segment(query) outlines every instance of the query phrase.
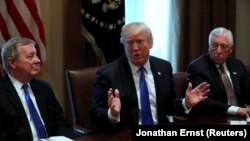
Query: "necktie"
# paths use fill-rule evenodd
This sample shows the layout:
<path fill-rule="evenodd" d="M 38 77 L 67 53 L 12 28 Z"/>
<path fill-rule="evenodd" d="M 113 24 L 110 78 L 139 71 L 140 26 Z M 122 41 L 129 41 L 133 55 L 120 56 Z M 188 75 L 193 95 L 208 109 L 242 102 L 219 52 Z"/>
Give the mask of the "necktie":
<path fill-rule="evenodd" d="M 148 125 L 153 124 L 152 114 L 151 112 L 149 99 L 149 95 L 147 86 L 144 73 L 144 67 L 142 67 L 139 69 L 140 73 L 140 80 L 139 84 L 140 88 L 140 97 L 141 111 L 142 125 Z"/>
<path fill-rule="evenodd" d="M 25 95 L 26 104 L 27 104 L 30 114 L 31 118 L 33 121 L 35 125 L 36 130 L 39 138 L 41 139 L 42 138 L 47 138 L 47 134 L 40 118 L 36 109 L 35 108 L 35 107 L 29 95 L 28 89 L 28 85 L 26 84 L 25 83 L 22 87 L 24 91 Z"/>
<path fill-rule="evenodd" d="M 230 105 L 234 105 L 237 106 L 238 104 L 237 99 L 236 99 L 232 85 L 229 79 L 229 78 L 225 72 L 223 64 L 222 66 L 221 64 L 219 68 L 221 71 L 221 78 L 223 82 L 227 93 L 228 101 Z"/>

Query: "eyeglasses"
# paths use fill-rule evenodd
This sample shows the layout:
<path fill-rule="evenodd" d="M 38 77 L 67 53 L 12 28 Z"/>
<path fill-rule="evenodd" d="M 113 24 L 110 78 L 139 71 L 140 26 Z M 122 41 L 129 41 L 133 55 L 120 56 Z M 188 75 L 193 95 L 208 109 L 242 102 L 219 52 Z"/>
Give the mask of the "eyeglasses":
<path fill-rule="evenodd" d="M 229 49 L 230 47 L 230 46 L 223 43 L 222 44 L 218 43 L 213 43 L 210 45 L 213 50 L 215 50 L 219 48 L 219 47 L 223 50 L 225 51 Z"/>

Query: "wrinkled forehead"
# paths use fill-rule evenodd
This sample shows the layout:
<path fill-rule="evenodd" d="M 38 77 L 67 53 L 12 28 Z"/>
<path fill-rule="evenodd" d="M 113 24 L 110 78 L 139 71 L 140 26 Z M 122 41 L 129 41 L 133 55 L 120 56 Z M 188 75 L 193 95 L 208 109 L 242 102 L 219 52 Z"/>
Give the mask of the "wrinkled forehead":
<path fill-rule="evenodd" d="M 19 43 L 15 46 L 17 46 L 17 48 L 31 48 L 34 49 L 32 48 L 36 49 L 34 44 L 30 43 Z"/>
<path fill-rule="evenodd" d="M 221 43 L 229 43 L 229 38 L 227 34 L 225 33 L 218 35 L 214 35 L 212 38 L 212 43 L 216 42 Z"/>
<path fill-rule="evenodd" d="M 35 48 L 34 44 L 30 43 L 31 44 L 18 44 L 17 50 L 19 53 L 22 52 L 36 52 L 36 48 Z"/>

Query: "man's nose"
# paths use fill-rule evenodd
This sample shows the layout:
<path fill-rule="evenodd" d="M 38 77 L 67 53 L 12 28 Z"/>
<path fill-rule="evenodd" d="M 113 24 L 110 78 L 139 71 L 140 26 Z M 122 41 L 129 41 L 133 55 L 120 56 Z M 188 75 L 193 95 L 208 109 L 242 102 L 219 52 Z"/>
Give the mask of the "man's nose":
<path fill-rule="evenodd" d="M 216 49 L 217 52 L 222 52 L 222 47 L 220 46 L 219 45 Z"/>
<path fill-rule="evenodd" d="M 39 58 L 37 57 L 39 56 L 35 56 L 35 61 L 36 63 L 40 63 L 41 62 Z"/>

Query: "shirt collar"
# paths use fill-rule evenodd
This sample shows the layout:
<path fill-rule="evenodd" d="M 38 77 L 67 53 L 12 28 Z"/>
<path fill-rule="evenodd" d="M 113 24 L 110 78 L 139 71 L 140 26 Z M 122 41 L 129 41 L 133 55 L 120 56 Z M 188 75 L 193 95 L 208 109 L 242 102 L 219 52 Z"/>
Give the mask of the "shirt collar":
<path fill-rule="evenodd" d="M 6 74 L 9 76 L 10 80 L 16 89 L 18 90 L 22 89 L 22 87 L 23 83 L 22 83 L 16 79 L 11 75 L 8 73 Z M 31 84 L 27 83 L 29 87 L 31 86 L 29 85 Z"/>
<path fill-rule="evenodd" d="M 141 66 L 137 66 L 132 63 L 129 61 L 129 64 L 133 75 L 136 74 Z M 144 63 L 145 72 L 148 73 L 150 69 L 150 65 L 149 58 L 145 64 Z"/>
<path fill-rule="evenodd" d="M 226 67 L 226 63 L 222 64 L 224 68 L 228 68 Z M 219 69 L 220 65 L 219 64 L 215 64 L 218 69 Z"/>

